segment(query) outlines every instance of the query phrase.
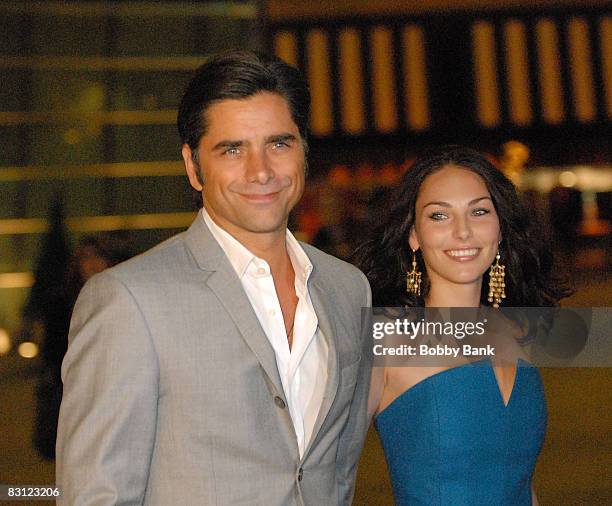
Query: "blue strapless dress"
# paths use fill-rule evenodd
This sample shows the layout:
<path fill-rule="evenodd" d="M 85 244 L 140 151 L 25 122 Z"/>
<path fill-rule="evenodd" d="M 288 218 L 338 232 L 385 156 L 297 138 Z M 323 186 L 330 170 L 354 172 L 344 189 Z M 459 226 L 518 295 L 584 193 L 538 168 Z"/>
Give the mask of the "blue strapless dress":
<path fill-rule="evenodd" d="M 430 376 L 403 393 L 376 417 L 375 425 L 381 439 L 390 473 L 396 505 L 444 505 L 531 506 L 531 481 L 537 458 L 543 443 L 546 427 L 546 408 L 542 382 L 538 370 L 523 361 L 519 361 L 513 390 L 507 406 L 505 406 L 490 361 L 485 360 L 451 369 Z"/>

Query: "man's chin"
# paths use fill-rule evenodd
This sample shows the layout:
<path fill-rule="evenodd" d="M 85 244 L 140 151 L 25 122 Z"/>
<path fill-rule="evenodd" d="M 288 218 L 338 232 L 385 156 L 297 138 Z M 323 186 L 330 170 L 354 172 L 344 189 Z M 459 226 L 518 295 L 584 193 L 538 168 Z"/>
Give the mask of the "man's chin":
<path fill-rule="evenodd" d="M 244 230 L 253 233 L 266 234 L 284 231 L 287 225 L 287 218 L 282 217 L 262 216 L 255 213 L 254 214 L 241 222 L 240 224 L 236 223 L 235 224 Z"/>
<path fill-rule="evenodd" d="M 286 229 L 286 222 L 282 222 L 277 224 L 268 224 L 270 225 L 258 223 L 246 228 L 249 232 L 253 233 L 262 234 L 269 234 L 281 232 Z"/>

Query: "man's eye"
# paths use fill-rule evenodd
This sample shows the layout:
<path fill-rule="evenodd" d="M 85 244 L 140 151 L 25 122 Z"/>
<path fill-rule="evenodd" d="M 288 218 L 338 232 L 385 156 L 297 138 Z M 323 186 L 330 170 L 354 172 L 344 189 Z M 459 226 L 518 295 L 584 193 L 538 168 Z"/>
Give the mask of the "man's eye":
<path fill-rule="evenodd" d="M 485 215 L 490 213 L 490 210 L 483 208 L 473 209 L 472 214 L 475 216 L 480 216 Z"/>
<path fill-rule="evenodd" d="M 230 147 L 223 152 L 224 155 L 228 155 L 233 156 L 238 155 L 240 152 L 239 148 L 235 147 Z"/>
<path fill-rule="evenodd" d="M 441 221 L 447 218 L 447 216 L 443 213 L 439 212 L 435 212 L 431 214 L 430 215 L 430 219 L 437 221 Z"/>
<path fill-rule="evenodd" d="M 289 147 L 289 144 L 285 141 L 278 141 L 273 144 L 273 149 L 281 149 Z"/>

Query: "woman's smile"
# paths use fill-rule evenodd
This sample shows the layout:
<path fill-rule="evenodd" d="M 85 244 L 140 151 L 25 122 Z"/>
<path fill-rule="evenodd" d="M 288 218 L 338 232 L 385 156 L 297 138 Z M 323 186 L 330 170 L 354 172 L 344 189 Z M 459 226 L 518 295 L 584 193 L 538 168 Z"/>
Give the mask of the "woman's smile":
<path fill-rule="evenodd" d="M 452 260 L 461 262 L 465 262 L 470 261 L 474 259 L 480 254 L 481 248 L 465 248 L 461 249 L 453 249 L 445 250 L 446 255 L 448 255 Z"/>

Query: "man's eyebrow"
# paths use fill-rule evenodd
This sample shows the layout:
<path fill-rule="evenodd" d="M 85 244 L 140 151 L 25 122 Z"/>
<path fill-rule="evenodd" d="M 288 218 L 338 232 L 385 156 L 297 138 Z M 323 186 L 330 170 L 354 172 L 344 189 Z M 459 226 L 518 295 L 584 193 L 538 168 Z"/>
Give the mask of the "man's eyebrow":
<path fill-rule="evenodd" d="M 243 146 L 246 142 L 242 140 L 223 140 L 218 143 L 213 147 L 213 151 L 232 148 L 239 147 Z"/>
<path fill-rule="evenodd" d="M 279 134 L 270 136 L 266 138 L 266 143 L 271 143 L 289 141 L 296 141 L 297 139 L 295 135 L 288 133 L 282 133 L 284 134 Z"/>
<path fill-rule="evenodd" d="M 249 142 L 242 140 L 222 140 L 213 147 L 213 151 L 217 151 L 239 147 L 246 145 Z M 296 136 L 290 133 L 283 133 L 269 136 L 265 138 L 265 143 L 270 143 L 290 141 L 295 141 L 297 140 Z"/>
<path fill-rule="evenodd" d="M 441 201 L 433 201 L 426 204 L 421 208 L 424 208 L 430 205 L 437 205 L 443 207 L 453 207 L 449 203 Z M 483 196 L 472 200 L 468 203 L 468 207 L 475 204 L 480 201 L 485 199 L 492 200 L 489 196 Z"/>

